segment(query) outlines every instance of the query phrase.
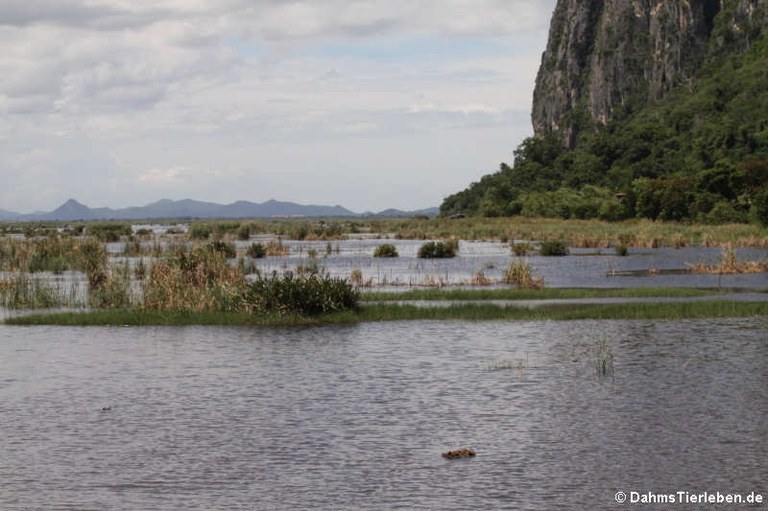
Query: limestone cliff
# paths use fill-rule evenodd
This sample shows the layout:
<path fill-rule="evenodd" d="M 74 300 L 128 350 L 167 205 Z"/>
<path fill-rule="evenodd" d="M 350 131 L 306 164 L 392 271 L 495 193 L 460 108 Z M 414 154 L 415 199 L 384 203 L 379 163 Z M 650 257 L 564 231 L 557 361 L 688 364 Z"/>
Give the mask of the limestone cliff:
<path fill-rule="evenodd" d="M 553 131 L 558 133 L 567 147 L 574 147 L 580 131 L 594 128 L 626 115 L 652 101 L 660 100 L 671 89 L 678 86 L 693 87 L 700 66 L 724 52 L 745 51 L 755 39 L 768 30 L 768 0 L 558 0 L 551 23 L 549 38 L 537 79 L 532 114 L 533 129 L 537 135 Z"/>

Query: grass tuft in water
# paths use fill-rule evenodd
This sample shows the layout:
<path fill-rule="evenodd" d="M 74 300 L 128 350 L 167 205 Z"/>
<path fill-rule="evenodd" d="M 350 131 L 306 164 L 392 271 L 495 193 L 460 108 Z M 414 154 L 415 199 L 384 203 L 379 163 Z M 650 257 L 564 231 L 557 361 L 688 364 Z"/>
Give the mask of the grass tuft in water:
<path fill-rule="evenodd" d="M 515 258 L 505 272 L 504 277 L 504 283 L 514 285 L 519 288 L 528 289 L 535 289 L 542 288 L 544 284 L 544 281 L 542 277 L 534 277 L 531 271 L 530 264 L 525 260 Z"/>
<path fill-rule="evenodd" d="M 605 337 L 602 337 L 596 341 L 593 347 L 593 366 L 598 377 L 614 377 L 614 358 L 611 346 Z"/>

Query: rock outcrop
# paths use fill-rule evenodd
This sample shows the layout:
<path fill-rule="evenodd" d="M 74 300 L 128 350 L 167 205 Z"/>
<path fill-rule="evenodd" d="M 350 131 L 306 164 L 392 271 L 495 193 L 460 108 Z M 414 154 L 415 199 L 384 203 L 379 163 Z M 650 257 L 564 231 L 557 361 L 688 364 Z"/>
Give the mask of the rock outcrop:
<path fill-rule="evenodd" d="M 605 125 L 614 119 L 621 118 L 653 101 L 661 100 L 669 90 L 678 86 L 693 87 L 696 75 L 703 64 L 724 52 L 743 52 L 764 32 L 768 31 L 768 0 L 558 0 L 550 27 L 549 39 L 537 78 L 532 115 L 534 131 L 538 135 L 550 132 L 557 132 L 566 146 L 574 147 L 580 132 Z"/>

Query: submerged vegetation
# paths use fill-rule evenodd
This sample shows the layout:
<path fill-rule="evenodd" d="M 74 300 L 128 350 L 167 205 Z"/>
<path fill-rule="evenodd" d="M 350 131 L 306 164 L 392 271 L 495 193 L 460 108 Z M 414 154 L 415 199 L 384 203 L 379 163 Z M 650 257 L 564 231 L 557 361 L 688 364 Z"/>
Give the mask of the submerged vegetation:
<path fill-rule="evenodd" d="M 530 308 L 481 304 L 457 305 L 446 307 L 423 307 L 395 304 L 371 304 L 357 309 L 315 316 L 297 315 L 256 315 L 243 312 L 226 313 L 177 311 L 164 312 L 127 310 L 39 314 L 8 318 L 5 323 L 16 325 L 71 325 L 86 326 L 109 325 L 230 325 L 274 326 L 344 324 L 372 321 L 445 320 L 483 321 L 494 320 L 531 320 L 630 319 L 678 319 L 768 316 L 768 302 L 703 301 L 686 303 L 643 303 L 598 305 L 592 304 L 553 305 Z"/>

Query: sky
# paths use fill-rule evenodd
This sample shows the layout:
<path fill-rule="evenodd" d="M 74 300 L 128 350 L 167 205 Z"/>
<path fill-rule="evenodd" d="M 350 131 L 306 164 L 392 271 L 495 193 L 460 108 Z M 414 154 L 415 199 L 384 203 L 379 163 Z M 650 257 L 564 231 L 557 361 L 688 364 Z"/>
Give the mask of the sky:
<path fill-rule="evenodd" d="M 530 113 L 533 88 L 555 0 L 315 0 L 303 2 L 279 0 L 1 0 L 0 15 L 0 209 L 23 213 L 53 209 L 71 197 L 92 207 L 142 206 L 163 198 L 220 202 L 282 200 L 310 204 L 342 205 L 356 212 L 392 208 L 411 210 L 433 206 L 512 159 L 512 150 L 531 132 Z"/>

